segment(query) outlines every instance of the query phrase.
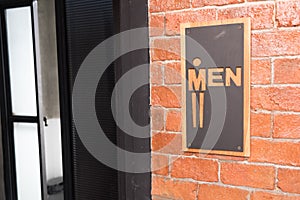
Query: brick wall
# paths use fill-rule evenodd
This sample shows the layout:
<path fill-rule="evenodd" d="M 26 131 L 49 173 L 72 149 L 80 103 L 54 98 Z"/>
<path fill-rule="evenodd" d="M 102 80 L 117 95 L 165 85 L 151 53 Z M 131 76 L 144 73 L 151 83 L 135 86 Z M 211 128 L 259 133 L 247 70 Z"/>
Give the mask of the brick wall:
<path fill-rule="evenodd" d="M 272 0 L 266 1 L 250 0 L 149 0 L 149 26 L 159 28 L 150 31 L 151 59 L 151 66 L 152 144 L 152 166 L 155 170 L 153 174 L 152 187 L 153 200 L 174 199 L 194 200 L 199 199 L 209 200 L 230 199 L 237 200 L 241 199 L 260 200 L 268 199 L 281 200 L 300 200 L 300 0 Z M 221 19 L 239 18 L 237 17 L 252 17 L 252 51 L 251 79 L 251 158 L 245 158 L 224 156 L 204 155 L 192 153 L 182 153 L 181 148 L 181 98 L 180 57 L 180 45 L 179 28 L 181 22 L 200 22 Z M 164 48 L 172 52 L 155 49 L 156 48 Z M 160 169 L 155 169 L 159 166 L 166 166 Z"/>

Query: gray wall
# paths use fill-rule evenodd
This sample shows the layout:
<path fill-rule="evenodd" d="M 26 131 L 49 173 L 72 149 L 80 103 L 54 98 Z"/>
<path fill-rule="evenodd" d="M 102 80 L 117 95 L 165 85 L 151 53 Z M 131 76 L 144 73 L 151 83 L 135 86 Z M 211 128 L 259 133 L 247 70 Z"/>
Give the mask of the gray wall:
<path fill-rule="evenodd" d="M 45 115 L 49 118 L 59 118 L 59 105 L 58 88 L 57 55 L 56 35 L 55 18 L 55 7 L 54 0 L 39 0 L 38 3 L 39 28 L 40 49 L 40 53 L 42 73 L 42 78 L 43 102 L 44 106 L 43 111 Z"/>

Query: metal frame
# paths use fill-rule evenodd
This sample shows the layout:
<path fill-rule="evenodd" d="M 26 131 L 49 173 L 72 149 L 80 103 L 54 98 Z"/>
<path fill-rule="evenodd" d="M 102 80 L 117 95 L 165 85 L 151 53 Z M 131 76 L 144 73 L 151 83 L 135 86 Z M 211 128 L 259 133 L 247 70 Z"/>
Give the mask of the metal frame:
<path fill-rule="evenodd" d="M 39 147 L 40 161 L 41 189 L 42 199 L 47 199 L 47 179 L 46 175 L 45 146 L 45 138 L 43 128 L 43 117 L 44 117 L 41 112 L 40 108 L 43 104 L 41 96 L 41 90 L 40 92 L 41 87 L 39 87 L 39 84 L 41 84 L 40 80 L 41 72 L 40 74 L 41 68 L 39 60 L 39 52 L 36 50 L 39 50 L 38 27 L 37 19 L 38 15 L 37 10 L 36 0 L 33 0 L 30 7 L 31 9 L 32 30 L 33 42 L 34 57 L 35 75 L 36 98 L 37 108 L 37 115 L 38 121 L 37 123 L 38 127 Z"/>
<path fill-rule="evenodd" d="M 14 136 L 14 132 L 13 125 L 15 122 L 24 123 L 33 123 L 37 124 L 38 129 L 39 151 L 40 169 L 41 179 L 41 188 L 42 200 L 46 199 L 47 195 L 47 188 L 45 171 L 44 148 L 44 140 L 42 134 L 42 122 L 43 117 L 40 116 L 39 103 L 40 102 L 38 88 L 37 58 L 36 49 L 36 39 L 35 30 L 34 15 L 33 1 L 31 0 L 14 1 L 4 2 L 0 2 L 1 28 L 1 42 L 0 46 L 1 50 L 1 70 L 0 76 L 1 80 L 0 85 L 1 99 L 0 99 L 3 142 L 4 165 L 5 187 L 6 198 L 8 199 L 17 200 L 17 186 L 16 173 Z M 10 79 L 9 68 L 8 51 L 6 27 L 5 14 L 5 9 L 16 8 L 19 7 L 30 7 L 31 12 L 32 34 L 33 40 L 34 62 L 35 80 L 36 96 L 36 100 L 37 116 L 17 116 L 13 115 L 12 110 L 11 100 Z"/>
<path fill-rule="evenodd" d="M 73 175 L 73 164 L 72 145 L 73 147 L 71 134 L 72 132 L 72 116 L 71 112 L 72 108 L 71 101 L 71 85 L 69 81 L 69 76 L 70 74 L 68 66 L 68 58 L 67 37 L 66 30 L 65 7 L 65 0 L 55 0 L 56 20 L 57 47 L 58 69 L 59 86 L 60 106 L 60 110 L 62 137 L 62 145 L 63 163 L 63 167 L 64 197 L 65 200 L 74 199 L 74 195 L 73 190 L 74 186 Z"/>
<path fill-rule="evenodd" d="M 6 198 L 11 199 L 17 199 L 16 177 L 15 160 L 14 144 L 13 135 L 11 132 L 13 129 L 11 121 L 9 116 L 10 116 L 12 112 L 11 99 L 10 82 L 8 78 L 9 77 L 8 64 L 7 46 L 6 43 L 7 39 L 6 37 L 5 18 L 3 9 L 2 7 L 0 12 L 1 18 L 1 66 L 2 64 L 1 71 L 1 81 L 0 85 L 1 91 L 1 102 L 0 100 L 1 108 L 1 117 L 2 129 L 3 143 L 4 165 L 4 171 Z"/>

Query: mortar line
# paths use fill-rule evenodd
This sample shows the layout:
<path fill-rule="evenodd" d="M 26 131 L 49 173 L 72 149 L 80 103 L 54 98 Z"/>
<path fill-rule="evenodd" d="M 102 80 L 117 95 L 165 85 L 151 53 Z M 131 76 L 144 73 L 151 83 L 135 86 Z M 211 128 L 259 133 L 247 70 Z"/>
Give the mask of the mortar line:
<path fill-rule="evenodd" d="M 274 80 L 275 76 L 274 71 L 274 60 L 275 59 L 271 58 L 271 85 L 274 85 Z"/>
<path fill-rule="evenodd" d="M 277 26 L 278 28 L 276 19 L 277 13 L 277 1 L 274 1 L 274 9 L 273 13 L 274 17 L 273 15 L 274 28 L 277 28 Z"/>
<path fill-rule="evenodd" d="M 274 115 L 274 111 L 272 111 L 271 114 L 271 138 L 274 139 L 274 117 L 275 119 Z"/>
<path fill-rule="evenodd" d="M 300 115 L 300 112 L 294 111 L 286 111 L 272 110 L 256 109 L 255 110 L 251 110 L 252 113 L 255 113 L 260 114 L 258 113 L 267 114 L 271 114 L 273 111 L 275 115 Z"/>
<path fill-rule="evenodd" d="M 278 83 L 270 85 L 252 84 L 251 87 L 256 88 L 265 88 L 280 87 L 300 87 L 300 83 L 292 84 L 285 84 Z"/>
<path fill-rule="evenodd" d="M 279 190 L 278 185 L 278 167 L 276 167 L 275 170 L 275 189 L 278 190 Z"/>

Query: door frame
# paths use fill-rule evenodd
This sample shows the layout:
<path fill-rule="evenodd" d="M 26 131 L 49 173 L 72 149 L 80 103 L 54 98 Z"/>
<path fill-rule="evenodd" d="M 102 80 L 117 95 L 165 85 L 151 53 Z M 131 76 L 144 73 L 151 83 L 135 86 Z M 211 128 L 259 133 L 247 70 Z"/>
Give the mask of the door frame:
<path fill-rule="evenodd" d="M 1 65 L 0 70 L 0 94 L 2 94 L 0 98 L 1 128 L 2 139 L 3 157 L 4 179 L 5 195 L 6 199 L 17 200 L 17 183 L 15 155 L 15 150 L 13 129 L 13 124 L 17 122 L 24 123 L 36 123 L 37 125 L 38 140 L 39 146 L 39 155 L 40 167 L 41 191 L 42 199 L 45 199 L 47 195 L 47 188 L 44 151 L 44 139 L 43 132 L 41 128 L 43 122 L 42 117 L 40 114 L 39 103 L 40 103 L 38 87 L 38 69 L 36 45 L 36 26 L 34 12 L 36 12 L 34 5 L 35 0 L 5 0 L 0 3 L 0 58 Z M 33 40 L 34 67 L 35 79 L 36 100 L 37 116 L 14 116 L 12 112 L 12 107 L 11 96 L 9 67 L 8 54 L 7 34 L 6 32 L 5 9 L 18 8 L 19 7 L 30 7 L 31 11 L 32 36 Z"/>

